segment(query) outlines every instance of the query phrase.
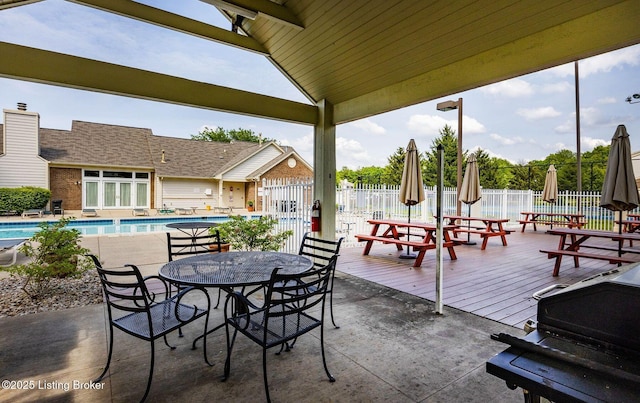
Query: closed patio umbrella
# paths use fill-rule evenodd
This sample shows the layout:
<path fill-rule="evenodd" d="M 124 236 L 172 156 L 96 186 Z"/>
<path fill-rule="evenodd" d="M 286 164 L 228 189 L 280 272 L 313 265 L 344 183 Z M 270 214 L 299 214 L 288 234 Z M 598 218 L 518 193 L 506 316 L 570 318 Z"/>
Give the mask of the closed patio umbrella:
<path fill-rule="evenodd" d="M 629 135 L 624 125 L 619 125 L 612 139 L 602 191 L 600 206 L 608 209 L 612 211 L 618 211 L 620 222 L 622 218 L 622 211 L 627 211 L 635 209 L 640 203 L 632 165 L 631 150 Z M 618 256 L 621 256 L 621 243 L 619 242 Z M 619 232 L 622 233 L 622 226 L 619 224 Z"/>
<path fill-rule="evenodd" d="M 557 200 L 558 195 L 557 182 L 557 172 L 554 165 L 551 164 L 548 169 L 546 176 L 542 195 L 543 201 L 547 202 L 551 204 L 551 213 L 553 213 L 553 207 Z M 550 228 L 553 228 L 552 224 Z"/>
<path fill-rule="evenodd" d="M 408 221 L 410 224 L 411 207 L 425 200 L 425 196 L 422 175 L 421 166 L 417 147 L 414 140 L 411 138 L 406 150 L 405 160 L 399 195 L 399 201 L 408 206 Z M 416 254 L 411 254 L 408 245 L 406 254 L 399 257 L 403 258 L 415 258 Z M 410 232 L 408 227 L 408 238 Z"/>
<path fill-rule="evenodd" d="M 471 205 L 480 200 L 482 196 L 479 174 L 479 170 L 475 154 L 471 154 L 468 159 L 463 180 L 461 187 L 459 199 L 463 203 L 467 204 L 469 209 L 468 216 L 471 217 Z M 468 239 L 466 244 L 474 246 L 475 242 L 470 242 L 470 232 L 468 232 Z M 470 229 L 470 221 L 468 221 L 468 229 Z"/>

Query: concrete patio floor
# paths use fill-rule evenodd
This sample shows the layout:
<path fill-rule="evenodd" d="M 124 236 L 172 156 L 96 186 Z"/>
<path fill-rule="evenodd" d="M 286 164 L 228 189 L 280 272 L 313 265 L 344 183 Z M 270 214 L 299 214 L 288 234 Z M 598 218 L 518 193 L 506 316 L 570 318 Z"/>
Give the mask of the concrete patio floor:
<path fill-rule="evenodd" d="M 522 391 L 508 389 L 503 381 L 485 372 L 485 362 L 507 347 L 490 339 L 490 334 L 500 332 L 523 336 L 522 330 L 447 307 L 443 316 L 433 313 L 433 302 L 338 272 L 334 288 L 334 305 L 339 329 L 334 329 L 329 320 L 325 332 L 325 345 L 329 369 L 336 378 L 336 383 L 329 383 L 322 367 L 319 344 L 319 329 L 301 338 L 292 351 L 278 355 L 267 353 L 271 396 L 274 402 L 379 402 L 521 402 Z M 135 339 L 116 329 L 114 354 L 110 371 L 98 390 L 80 388 L 101 373 L 107 355 L 106 312 L 103 304 L 79 308 L 0 319 L 0 379 L 21 382 L 24 390 L 0 389 L 0 401 L 23 402 L 131 402 L 141 399 L 146 383 L 150 355 L 149 343 Z M 200 320 L 186 328 L 184 339 L 171 334 L 169 341 L 179 347 L 171 352 L 162 341 L 157 341 L 154 377 L 148 401 L 154 402 L 175 401 L 260 401 L 265 399 L 262 377 L 261 349 L 245 339 L 240 337 L 234 348 L 230 380 L 221 382 L 226 353 L 224 331 L 218 331 L 207 338 L 208 356 L 214 367 L 204 364 L 201 342 L 196 350 L 191 350 L 190 343 L 203 328 Z M 99 255 L 106 268 L 126 263 L 139 264 L 147 275 L 155 272 L 166 260 L 165 234 L 86 237 L 82 243 Z M 222 309 L 212 310 L 210 325 L 222 323 Z"/>

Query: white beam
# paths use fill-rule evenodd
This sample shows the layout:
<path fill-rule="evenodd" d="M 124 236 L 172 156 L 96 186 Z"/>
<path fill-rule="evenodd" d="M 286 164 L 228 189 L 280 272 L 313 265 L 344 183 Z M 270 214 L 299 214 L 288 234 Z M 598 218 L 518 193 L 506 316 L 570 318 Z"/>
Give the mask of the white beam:
<path fill-rule="evenodd" d="M 270 55 L 265 47 L 252 38 L 234 33 L 223 29 L 159 9 L 128 0 L 66 0 L 71 2 L 91 7 L 148 23 L 205 39 L 232 46 L 264 55 Z"/>
<path fill-rule="evenodd" d="M 18 45 L 0 42 L 0 55 L 8 62 L 0 63 L 0 76 L 16 79 L 100 92 L 202 108 L 298 123 L 314 125 L 318 118 L 316 106 L 191 80 L 144 70 Z"/>

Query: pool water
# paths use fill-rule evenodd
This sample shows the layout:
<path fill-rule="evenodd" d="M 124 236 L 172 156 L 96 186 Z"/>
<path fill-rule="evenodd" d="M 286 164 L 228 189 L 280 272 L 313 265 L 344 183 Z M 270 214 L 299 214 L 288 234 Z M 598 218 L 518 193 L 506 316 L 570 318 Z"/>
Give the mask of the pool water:
<path fill-rule="evenodd" d="M 100 235 L 123 234 L 139 234 L 157 232 L 165 232 L 170 230 L 165 224 L 178 222 L 203 221 L 217 223 L 228 221 L 227 217 L 216 217 L 211 216 L 207 217 L 167 218 L 108 219 L 86 220 L 74 220 L 69 223 L 67 227 L 78 229 L 82 235 Z M 38 224 L 42 221 L 33 221 L 31 222 L 12 222 L 0 223 L 0 239 L 23 238 L 31 238 L 39 229 Z M 56 221 L 45 221 L 49 223 L 53 223 Z"/>

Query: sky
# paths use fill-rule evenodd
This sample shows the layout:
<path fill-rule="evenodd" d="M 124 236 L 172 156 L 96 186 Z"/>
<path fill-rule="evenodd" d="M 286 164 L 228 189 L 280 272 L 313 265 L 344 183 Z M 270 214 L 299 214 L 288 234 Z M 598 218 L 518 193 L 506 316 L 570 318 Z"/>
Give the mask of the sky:
<path fill-rule="evenodd" d="M 387 158 L 414 138 L 420 151 L 428 151 L 444 126 L 448 125 L 457 131 L 457 111 L 442 112 L 435 110 L 438 102 L 463 98 L 463 149 L 472 152 L 480 148 L 491 155 L 517 163 L 543 159 L 548 155 L 564 148 L 576 152 L 576 115 L 574 63 L 564 65 L 357 121 L 336 126 L 336 164 L 338 169 L 387 165 Z M 61 0 L 48 0 L 30 5 L 0 10 L 0 41 L 60 52 L 249 91 L 305 103 L 309 101 L 263 56 Z M 188 138 L 205 128 L 248 129 L 294 148 L 308 163 L 313 163 L 313 127 L 264 119 L 10 79 L 0 77 L 0 109 L 15 109 L 18 102 L 26 102 L 29 111 L 40 113 L 41 128 L 69 130 L 73 120 L 137 127 L 150 128 L 155 135 Z M 640 104 L 629 104 L 624 100 L 633 94 L 640 94 L 640 44 L 579 61 L 580 118 L 581 152 L 589 151 L 596 146 L 609 144 L 617 126 L 624 123 L 629 133 L 633 152 L 640 151 Z M 227 29 L 231 24 L 213 7 L 197 0 L 145 0 L 140 2 Z"/>

